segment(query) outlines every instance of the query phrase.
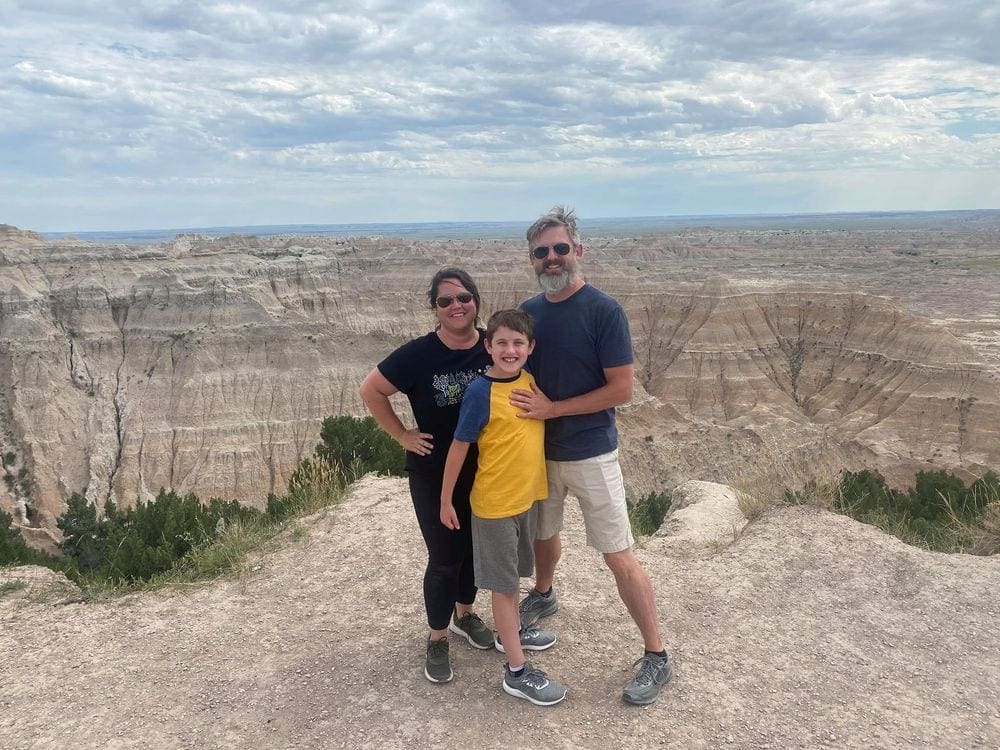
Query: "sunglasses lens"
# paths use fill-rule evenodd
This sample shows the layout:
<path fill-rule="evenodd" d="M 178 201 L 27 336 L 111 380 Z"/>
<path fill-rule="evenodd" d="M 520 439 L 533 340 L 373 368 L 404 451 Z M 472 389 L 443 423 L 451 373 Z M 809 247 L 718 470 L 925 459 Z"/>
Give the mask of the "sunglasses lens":
<path fill-rule="evenodd" d="M 438 307 L 443 309 L 449 307 L 456 298 L 460 303 L 465 304 L 472 302 L 474 298 L 472 294 L 468 293 L 461 293 L 454 296 L 440 296 L 435 300 Z"/>
<path fill-rule="evenodd" d="M 550 247 L 558 256 L 567 256 L 572 248 L 568 243 L 558 243 Z M 545 258 L 549 254 L 550 246 L 538 246 L 533 249 L 532 253 L 535 258 L 540 260 Z"/>

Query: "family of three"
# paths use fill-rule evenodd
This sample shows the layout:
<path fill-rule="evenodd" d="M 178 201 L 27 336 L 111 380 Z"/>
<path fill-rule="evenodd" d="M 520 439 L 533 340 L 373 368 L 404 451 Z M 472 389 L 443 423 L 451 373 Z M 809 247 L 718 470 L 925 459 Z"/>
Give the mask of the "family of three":
<path fill-rule="evenodd" d="M 448 632 L 465 638 L 476 649 L 494 648 L 506 654 L 502 686 L 507 693 L 541 706 L 563 701 L 568 689 L 525 659 L 525 651 L 544 651 L 556 642 L 556 634 L 536 627 L 539 620 L 556 612 L 559 605 L 553 581 L 560 554 L 565 497 L 577 497 L 583 513 L 587 544 L 601 553 L 644 643 L 644 653 L 633 665 L 638 671 L 623 689 L 624 702 L 640 705 L 652 703 L 671 676 L 671 666 L 661 638 L 652 584 L 635 555 L 618 455 L 615 407 L 628 401 L 632 395 L 633 355 L 627 320 L 619 303 L 583 280 L 579 264 L 584 252 L 573 211 L 557 205 L 528 228 L 528 256 L 543 293 L 524 301 L 518 310 L 502 310 L 492 315 L 485 330 L 479 328 L 480 293 L 473 279 L 463 269 L 445 268 L 433 276 L 427 298 L 438 320 L 434 331 L 400 346 L 373 369 L 361 384 L 361 396 L 379 425 L 405 449 L 410 494 L 429 556 L 422 587 L 429 628 L 424 673 L 431 682 L 449 682 L 453 676 L 449 654 Z M 491 590 L 495 635 L 473 609 L 478 587 Z M 389 400 L 398 391 L 408 398 L 416 427 L 407 430 Z M 534 588 L 518 603 L 519 580 L 534 573 Z"/>

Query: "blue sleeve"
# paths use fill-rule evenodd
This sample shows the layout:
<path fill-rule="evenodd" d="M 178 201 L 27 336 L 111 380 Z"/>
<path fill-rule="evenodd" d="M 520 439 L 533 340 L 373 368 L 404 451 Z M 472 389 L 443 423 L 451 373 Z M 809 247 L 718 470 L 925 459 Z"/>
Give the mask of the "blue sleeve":
<path fill-rule="evenodd" d="M 602 368 L 610 368 L 633 363 L 633 351 L 627 317 L 620 306 L 616 305 L 605 315 L 604 324 L 598 328 L 598 340 L 597 344 L 599 360 Z"/>
<path fill-rule="evenodd" d="M 454 435 L 455 439 L 469 443 L 477 442 L 479 435 L 489 420 L 490 394 L 490 381 L 483 377 L 481 377 L 469 384 L 462 402 L 457 426 Z"/>

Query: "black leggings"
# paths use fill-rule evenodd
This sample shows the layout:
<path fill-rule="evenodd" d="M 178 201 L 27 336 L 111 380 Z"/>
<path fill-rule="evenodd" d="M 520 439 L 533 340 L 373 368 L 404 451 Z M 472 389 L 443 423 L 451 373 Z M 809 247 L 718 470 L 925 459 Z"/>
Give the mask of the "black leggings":
<path fill-rule="evenodd" d="M 423 581 L 423 590 L 429 628 L 433 630 L 447 629 L 456 603 L 473 604 L 477 593 L 474 577 L 473 551 L 471 535 L 471 508 L 469 498 L 475 474 L 475 462 L 467 462 L 458 479 L 453 495 L 453 502 L 460 524 L 460 530 L 449 530 L 440 522 L 440 497 L 442 476 L 409 472 L 409 486 L 416 515 L 428 553 L 428 561 Z"/>

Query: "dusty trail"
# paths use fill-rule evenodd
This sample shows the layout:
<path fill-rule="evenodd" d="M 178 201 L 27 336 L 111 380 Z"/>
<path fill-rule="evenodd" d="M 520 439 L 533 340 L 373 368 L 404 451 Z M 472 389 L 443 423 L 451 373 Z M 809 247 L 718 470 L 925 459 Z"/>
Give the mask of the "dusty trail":
<path fill-rule="evenodd" d="M 666 538 L 646 540 L 639 552 L 653 578 L 676 675 L 656 705 L 641 709 L 623 705 L 618 696 L 641 645 L 598 555 L 584 548 L 579 514 L 571 514 L 559 576 L 562 609 L 544 623 L 558 632 L 559 643 L 534 661 L 571 686 L 568 700 L 553 709 L 538 708 L 503 694 L 499 687 L 501 655 L 452 644 L 455 681 L 433 686 L 422 677 L 423 618 L 419 584 L 423 552 L 403 481 L 364 479 L 341 507 L 308 520 L 277 549 L 252 562 L 240 577 L 175 591 L 136 595 L 111 603 L 58 605 L 36 601 L 37 591 L 0 598 L 0 746 L 7 748 L 118 747 L 399 748 L 450 747 L 828 747 L 998 748 L 1000 739 L 1000 559 L 925 553 L 842 517 L 804 508 L 774 511 L 730 543 L 700 552 L 683 551 Z M 479 607 L 489 623 L 488 598 Z"/>

